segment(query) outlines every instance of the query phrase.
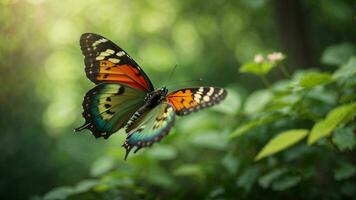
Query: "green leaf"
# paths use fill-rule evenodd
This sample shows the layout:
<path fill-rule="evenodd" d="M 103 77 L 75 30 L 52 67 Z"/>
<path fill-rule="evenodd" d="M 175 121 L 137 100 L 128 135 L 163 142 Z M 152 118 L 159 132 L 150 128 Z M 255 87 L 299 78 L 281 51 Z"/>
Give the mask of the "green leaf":
<path fill-rule="evenodd" d="M 307 89 L 309 89 L 319 85 L 323 85 L 324 84 L 329 83 L 333 80 L 332 76 L 328 73 L 318 72 L 310 72 L 306 74 L 299 80 L 299 83 L 300 87 Z"/>
<path fill-rule="evenodd" d="M 149 182 L 154 185 L 161 186 L 159 187 L 167 188 L 172 187 L 174 182 L 172 177 L 171 176 L 164 168 L 158 167 L 152 167 L 148 168 L 149 171 L 146 178 L 148 182 Z"/>
<path fill-rule="evenodd" d="M 354 104 L 345 105 L 341 105 L 341 106 L 335 108 L 329 112 L 327 116 L 324 120 L 320 121 L 314 125 L 308 138 L 308 144 L 312 144 L 316 142 L 318 140 L 331 134 L 331 133 L 337 126 L 338 125 L 343 122 L 346 122 L 351 119 L 355 112 L 356 107 L 356 103 L 352 103 Z"/>
<path fill-rule="evenodd" d="M 236 91 L 231 89 L 227 89 L 228 94 L 225 100 L 219 104 L 213 107 L 212 110 L 220 111 L 220 112 L 233 115 L 239 112 L 241 108 L 242 100 L 241 102 L 241 97 Z"/>
<path fill-rule="evenodd" d="M 221 163 L 227 170 L 230 174 L 235 175 L 239 168 L 240 164 L 239 160 L 237 158 L 230 154 L 226 155 L 222 160 Z"/>
<path fill-rule="evenodd" d="M 349 43 L 341 43 L 343 44 L 339 44 L 328 47 L 324 52 L 322 56 L 321 60 L 323 64 L 333 65 L 337 66 L 342 64 L 346 61 L 352 56 L 356 54 L 356 50 L 355 46 Z"/>
<path fill-rule="evenodd" d="M 292 187 L 298 184 L 301 180 L 302 179 L 298 176 L 286 176 L 288 177 L 283 177 L 283 178 L 276 181 L 272 184 L 272 189 L 278 191 L 282 191 Z"/>
<path fill-rule="evenodd" d="M 267 74 L 270 70 L 276 66 L 274 63 L 268 62 L 257 63 L 255 62 L 248 62 L 250 63 L 246 63 L 240 67 L 239 71 L 242 73 L 248 73 L 256 75 L 263 75 Z"/>
<path fill-rule="evenodd" d="M 64 187 L 58 187 L 51 190 L 44 196 L 44 200 L 60 200 L 65 199 L 76 192 L 75 191 L 72 187 L 62 186 Z"/>
<path fill-rule="evenodd" d="M 91 167 L 90 171 L 90 175 L 95 177 L 106 173 L 113 169 L 115 166 L 115 162 L 114 158 L 107 156 L 103 156 L 105 157 L 101 157 L 94 162 Z"/>
<path fill-rule="evenodd" d="M 258 166 L 252 166 L 243 172 L 241 176 L 238 178 L 237 183 L 238 186 L 243 188 L 247 191 L 249 191 L 250 190 L 252 186 L 255 182 L 260 174 L 260 168 L 259 170 Z"/>
<path fill-rule="evenodd" d="M 147 151 L 148 155 L 148 157 L 159 160 L 171 160 L 177 157 L 177 151 L 173 146 L 169 145 L 165 145 L 161 144 L 160 145 L 156 145 L 155 148 L 152 148 Z"/>
<path fill-rule="evenodd" d="M 276 169 L 266 174 L 261 177 L 260 177 L 258 181 L 260 186 L 263 188 L 268 188 L 272 182 L 287 172 L 287 170 L 285 169 Z"/>
<path fill-rule="evenodd" d="M 356 73 L 356 56 L 355 56 L 351 58 L 350 58 L 348 62 L 340 67 L 339 69 L 334 72 L 333 77 L 336 80 L 342 83 L 349 81 L 350 78 L 353 82 L 354 81 Z"/>
<path fill-rule="evenodd" d="M 264 109 L 271 99 L 273 95 L 272 94 L 270 90 L 259 90 L 254 92 L 247 98 L 247 99 L 244 105 L 244 112 L 249 115 L 255 114 L 256 113 Z"/>
<path fill-rule="evenodd" d="M 191 164 L 185 164 L 180 166 L 175 170 L 174 170 L 173 174 L 176 176 L 201 176 L 203 175 L 203 171 L 202 169 L 199 165 Z"/>
<path fill-rule="evenodd" d="M 220 150 L 224 149 L 227 145 L 226 136 L 222 136 L 221 132 L 219 133 L 212 131 L 205 131 L 192 135 L 190 138 L 190 143 L 194 144 L 192 145 L 194 146 L 208 148 L 213 149 Z"/>
<path fill-rule="evenodd" d="M 263 148 L 256 157 L 255 160 L 258 160 L 265 157 L 285 149 L 301 140 L 308 134 L 308 130 L 304 129 L 293 129 L 295 130 L 291 130 L 285 131 L 279 134 L 271 140 Z"/>
<path fill-rule="evenodd" d="M 94 179 L 95 180 L 83 180 L 79 182 L 76 186 L 74 190 L 75 190 L 75 193 L 81 193 L 86 192 L 90 190 L 94 187 L 98 185 L 99 183 L 99 181 Z"/>
<path fill-rule="evenodd" d="M 352 129 L 351 127 L 346 127 L 348 128 L 339 128 L 335 130 L 333 136 L 332 140 L 335 145 L 341 150 L 339 151 L 351 150 L 353 149 L 356 143 L 356 139 Z"/>
<path fill-rule="evenodd" d="M 334 176 L 335 180 L 339 180 L 338 181 L 350 178 L 356 174 L 356 166 L 353 165 L 349 163 L 342 163 L 340 167 L 339 168 L 335 170 Z"/>
<path fill-rule="evenodd" d="M 234 138 L 242 135 L 254 128 L 261 125 L 274 121 L 284 116 L 277 114 L 279 115 L 268 115 L 261 117 L 255 119 L 246 123 L 239 127 L 229 135 L 229 139 L 233 139 Z"/>

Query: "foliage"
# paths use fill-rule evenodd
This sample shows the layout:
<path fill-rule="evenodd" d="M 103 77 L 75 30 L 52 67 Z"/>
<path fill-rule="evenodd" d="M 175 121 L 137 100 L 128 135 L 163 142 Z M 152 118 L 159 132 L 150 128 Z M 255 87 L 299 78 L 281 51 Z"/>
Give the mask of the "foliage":
<path fill-rule="evenodd" d="M 235 195 L 245 194 L 253 198 L 258 196 L 253 191 L 264 190 L 281 191 L 303 197 L 296 193 L 297 188 L 304 188 L 305 194 L 315 190 L 307 185 L 327 184 L 336 194 L 350 196 L 344 187 L 338 187 L 337 184 L 348 184 L 345 187 L 355 187 L 352 183 L 356 174 L 356 168 L 353 163 L 353 158 L 348 156 L 355 146 L 354 126 L 353 122 L 356 112 L 355 96 L 348 96 L 355 91 L 356 81 L 347 80 L 348 84 L 343 84 L 347 75 L 334 75 L 341 73 L 339 68 L 334 73 L 311 70 L 298 71 L 289 79 L 274 83 L 269 88 L 257 91 L 246 97 L 242 108 L 235 113 L 228 110 L 216 108 L 215 111 L 224 112 L 218 115 L 228 121 L 245 118 L 234 131 L 230 125 L 221 126 L 215 118 L 203 121 L 208 115 L 204 113 L 191 116 L 187 119 L 182 119 L 183 126 L 178 126 L 166 141 L 131 158 L 126 162 L 120 160 L 121 153 L 116 148 L 111 156 L 103 157 L 94 163 L 92 171 L 93 180 L 83 182 L 74 187 L 61 187 L 48 192 L 44 199 L 88 198 L 120 196 L 124 198 L 131 197 L 154 198 L 158 195 L 162 198 L 174 197 L 179 198 L 189 193 L 193 197 L 217 198 L 231 198 Z M 226 101 L 231 102 L 238 101 L 235 94 Z M 321 195 L 329 199 L 333 194 L 325 193 Z M 325 166 L 330 166 L 329 171 L 322 171 Z M 257 153 L 258 147 L 264 144 L 266 145 Z M 259 76 L 260 72 L 248 71 Z M 307 137 L 308 145 L 303 139 Z M 248 151 L 255 152 L 246 155 Z"/>
<path fill-rule="evenodd" d="M 355 122 L 356 92 L 356 55 L 355 38 L 356 30 L 352 16 L 353 10 L 351 1 L 303 1 L 306 8 L 313 53 L 315 61 L 312 66 L 300 66 L 292 69 L 289 64 L 291 54 L 269 53 L 284 46 L 277 30 L 272 1 L 259 0 L 251 1 L 147 0 L 143 1 L 109 0 L 48 1 L 44 0 L 2 0 L 0 4 L 0 106 L 1 119 L 0 162 L 0 199 L 9 199 L 181 199 L 353 199 L 356 195 L 356 127 Z M 124 150 L 120 147 L 126 135 L 122 130 L 105 140 L 97 140 L 88 132 L 81 134 L 72 134 L 73 128 L 81 124 L 82 98 L 86 91 L 93 86 L 85 77 L 78 39 L 83 32 L 94 32 L 110 38 L 130 53 L 150 77 L 157 88 L 164 83 L 171 89 L 201 85 L 219 86 L 228 89 L 227 99 L 217 106 L 178 119 L 170 134 L 151 148 L 146 148 L 124 160 Z M 165 79 L 175 64 L 179 64 L 170 81 Z M 203 82 L 189 82 L 203 77 Z"/>

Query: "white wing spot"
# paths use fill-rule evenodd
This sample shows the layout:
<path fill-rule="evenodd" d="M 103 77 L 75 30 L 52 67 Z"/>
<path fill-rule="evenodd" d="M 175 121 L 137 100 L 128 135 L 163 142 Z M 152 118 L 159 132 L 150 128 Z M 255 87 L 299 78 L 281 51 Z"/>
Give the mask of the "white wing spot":
<path fill-rule="evenodd" d="M 115 54 L 120 57 L 126 54 L 125 53 L 124 51 L 120 51 L 117 53 Z"/>
<path fill-rule="evenodd" d="M 115 51 L 111 49 L 107 49 L 106 52 L 111 55 L 114 53 L 115 53 Z"/>
<path fill-rule="evenodd" d="M 113 63 L 115 63 L 115 64 L 120 62 L 120 60 L 116 58 L 109 58 L 108 60 Z"/>
<path fill-rule="evenodd" d="M 209 96 L 205 96 L 204 95 L 203 100 L 207 102 L 210 101 L 210 97 Z"/>
<path fill-rule="evenodd" d="M 220 89 L 219 94 L 220 96 L 223 92 L 223 89 Z"/>
<path fill-rule="evenodd" d="M 213 94 L 214 90 L 213 86 L 212 88 L 211 86 L 210 89 L 208 93 L 206 94 L 209 96 L 211 96 Z"/>
<path fill-rule="evenodd" d="M 105 58 L 101 56 L 98 56 L 97 58 L 96 56 L 96 60 L 103 60 Z"/>
<path fill-rule="evenodd" d="M 109 53 L 105 52 L 101 52 L 100 55 L 101 56 L 105 57 L 111 55 Z"/>

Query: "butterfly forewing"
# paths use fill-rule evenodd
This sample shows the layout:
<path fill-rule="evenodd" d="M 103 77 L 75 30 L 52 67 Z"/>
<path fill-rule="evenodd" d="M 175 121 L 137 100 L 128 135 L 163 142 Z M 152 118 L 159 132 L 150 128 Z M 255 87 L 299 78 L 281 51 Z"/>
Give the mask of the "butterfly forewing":
<path fill-rule="evenodd" d="M 175 91 L 167 95 L 167 101 L 174 107 L 176 114 L 182 116 L 198 110 L 203 108 L 212 106 L 216 104 L 225 98 L 227 94 L 226 90 L 221 88 L 211 87 L 198 87 L 196 88 L 187 88 Z"/>
<path fill-rule="evenodd" d="M 145 93 L 141 91 L 131 87 L 125 85 L 121 85 L 116 83 L 103 83 L 98 85 L 89 91 L 87 93 L 84 98 L 83 105 L 84 110 L 83 115 L 85 119 L 84 125 L 76 129 L 76 131 L 80 131 L 86 128 L 91 130 L 95 137 L 101 137 L 108 138 L 110 135 L 126 125 L 127 122 L 136 110 L 143 105 L 144 101 Z"/>
<path fill-rule="evenodd" d="M 110 82 L 115 82 L 129 85 L 142 91 L 150 92 L 154 89 L 152 84 L 147 76 L 137 63 L 122 49 L 112 42 L 106 38 L 96 34 L 90 33 L 86 33 L 81 36 L 80 41 L 81 49 L 84 56 L 85 68 L 86 74 L 89 79 L 95 83 Z"/>
<path fill-rule="evenodd" d="M 126 150 L 125 160 L 133 147 L 136 147 L 135 152 L 141 148 L 150 146 L 154 143 L 159 141 L 166 135 L 167 135 L 170 129 L 173 125 L 175 120 L 175 115 L 173 107 L 167 103 L 162 103 L 157 106 L 151 110 L 149 110 L 145 113 L 143 113 L 141 117 L 137 120 L 136 125 L 128 134 L 126 141 L 123 145 Z"/>

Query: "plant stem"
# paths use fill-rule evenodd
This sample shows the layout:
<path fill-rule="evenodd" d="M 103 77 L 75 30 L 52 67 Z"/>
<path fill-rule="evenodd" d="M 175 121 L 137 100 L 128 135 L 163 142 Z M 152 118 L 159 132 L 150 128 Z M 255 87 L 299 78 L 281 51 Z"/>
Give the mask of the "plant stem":
<path fill-rule="evenodd" d="M 270 88 L 271 86 L 270 82 L 268 80 L 265 75 L 261 75 L 258 77 L 260 77 L 263 83 L 266 88 Z"/>

